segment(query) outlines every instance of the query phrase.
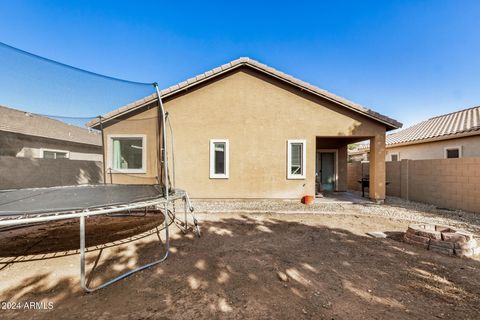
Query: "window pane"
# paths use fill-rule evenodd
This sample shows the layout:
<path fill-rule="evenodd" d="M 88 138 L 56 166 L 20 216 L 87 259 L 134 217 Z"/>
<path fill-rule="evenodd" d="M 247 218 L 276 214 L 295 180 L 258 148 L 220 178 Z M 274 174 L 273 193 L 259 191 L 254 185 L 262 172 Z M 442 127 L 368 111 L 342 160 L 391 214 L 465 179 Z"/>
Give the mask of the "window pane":
<path fill-rule="evenodd" d="M 55 159 L 55 153 L 50 151 L 44 151 L 43 156 L 46 159 Z"/>
<path fill-rule="evenodd" d="M 56 159 L 67 158 L 67 153 L 63 152 L 56 152 Z"/>
<path fill-rule="evenodd" d="M 143 161 L 143 142 L 142 138 L 113 138 L 113 169 L 142 169 Z"/>
<path fill-rule="evenodd" d="M 398 155 L 394 154 L 392 154 L 391 157 L 391 161 L 398 161 Z"/>
<path fill-rule="evenodd" d="M 302 162 L 302 158 L 303 152 L 302 153 L 303 144 L 301 143 L 292 143 L 291 146 L 291 166 L 290 171 L 291 169 L 291 174 L 296 174 L 300 175 L 303 174 Z"/>
<path fill-rule="evenodd" d="M 447 149 L 447 158 L 459 158 L 459 150 L 457 149 Z"/>
<path fill-rule="evenodd" d="M 216 142 L 215 144 L 214 142 L 215 159 L 214 166 L 214 173 L 217 174 L 225 174 L 225 150 L 226 146 L 225 143 Z"/>

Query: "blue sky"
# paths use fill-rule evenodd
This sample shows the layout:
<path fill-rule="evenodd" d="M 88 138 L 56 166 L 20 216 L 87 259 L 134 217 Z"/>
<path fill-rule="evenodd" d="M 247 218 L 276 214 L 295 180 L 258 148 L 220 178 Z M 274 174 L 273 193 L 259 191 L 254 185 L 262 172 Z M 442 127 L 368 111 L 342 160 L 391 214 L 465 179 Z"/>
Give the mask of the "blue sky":
<path fill-rule="evenodd" d="M 245 1 L 229 3 L 225 1 L 70 1 L 17 1 L 0 1 L 0 41 L 33 53 L 92 71 L 134 81 L 147 82 L 157 81 L 161 87 L 169 86 L 241 56 L 248 56 L 315 85 L 392 117 L 408 125 L 432 116 L 474 106 L 480 104 L 480 1 L 315 1 L 311 2 Z M 52 107 L 44 112 L 79 116 L 83 111 L 87 117 L 110 110 L 71 110 Z"/>

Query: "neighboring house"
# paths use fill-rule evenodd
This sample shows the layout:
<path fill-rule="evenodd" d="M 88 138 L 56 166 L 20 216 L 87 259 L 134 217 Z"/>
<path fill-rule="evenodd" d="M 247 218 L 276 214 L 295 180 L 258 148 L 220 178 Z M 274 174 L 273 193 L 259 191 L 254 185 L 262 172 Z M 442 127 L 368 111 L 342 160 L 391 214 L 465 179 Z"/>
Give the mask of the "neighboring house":
<path fill-rule="evenodd" d="M 175 133 L 175 167 L 176 185 L 186 189 L 194 198 L 299 198 L 305 195 L 313 195 L 320 191 L 345 191 L 347 187 L 347 145 L 370 138 L 373 143 L 370 171 L 371 187 L 371 197 L 376 200 L 383 200 L 385 196 L 385 132 L 401 127 L 401 123 L 248 58 L 240 58 L 160 92 Z M 158 183 L 158 104 L 155 94 L 102 116 L 106 144 L 106 168 L 111 170 L 112 183 Z M 96 129 L 100 126 L 98 121 L 93 121 L 89 124 Z"/>
<path fill-rule="evenodd" d="M 462 157 L 480 157 L 480 106 L 475 107 L 431 118 L 406 129 L 387 135 L 386 141 L 387 145 L 386 158 L 387 161 L 398 161 L 404 159 L 416 160 L 427 159 L 461 158 Z M 349 152 L 349 157 L 354 161 L 360 158 L 368 160 L 369 148 L 369 144 L 358 145 L 358 148 Z"/>
<path fill-rule="evenodd" d="M 369 160 L 369 148 L 370 148 L 369 144 L 356 144 L 354 148 L 348 149 L 348 158 L 349 162 L 365 162 Z"/>
<path fill-rule="evenodd" d="M 0 106 L 0 156 L 5 156 L 25 158 L 39 158 L 56 159 L 65 158 L 73 160 L 81 160 L 102 161 L 102 147 L 101 134 L 85 128 L 85 129 L 46 117 L 2 106 Z"/>

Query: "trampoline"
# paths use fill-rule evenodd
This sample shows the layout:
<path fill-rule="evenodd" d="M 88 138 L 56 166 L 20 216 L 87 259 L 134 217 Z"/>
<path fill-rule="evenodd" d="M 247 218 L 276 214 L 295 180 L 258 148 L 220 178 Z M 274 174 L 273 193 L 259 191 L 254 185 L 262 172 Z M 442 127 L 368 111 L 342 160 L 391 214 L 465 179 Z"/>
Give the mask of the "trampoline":
<path fill-rule="evenodd" d="M 156 96 L 156 134 L 158 138 L 156 144 L 156 184 L 149 185 L 139 184 L 105 184 L 108 166 L 105 153 L 104 116 L 84 117 L 37 115 L 58 120 L 75 125 L 84 124 L 88 118 L 89 129 L 98 130 L 101 134 L 103 184 L 20 189 L 0 190 L 0 231 L 13 228 L 65 219 L 79 219 L 80 239 L 80 280 L 83 290 L 90 292 L 103 288 L 137 272 L 165 261 L 169 254 L 169 225 L 179 220 L 176 216 L 176 201 L 183 201 L 184 220 L 179 227 L 186 232 L 188 228 L 188 213 L 191 214 L 196 233 L 200 237 L 200 230 L 187 192 L 175 187 L 175 171 L 173 131 L 162 102 L 162 96 L 157 83 L 141 83 L 111 77 L 73 67 L 17 49 L 0 42 L 0 80 L 6 92 L 11 92 L 12 96 L 0 103 L 7 105 L 21 105 L 26 107 L 59 110 L 108 110 L 145 100 L 145 97 Z M 122 274 L 94 288 L 87 287 L 85 272 L 85 230 L 86 218 L 98 215 L 110 215 L 114 216 L 138 213 L 139 209 L 152 210 L 164 216 L 165 244 L 165 253 L 162 258 Z M 122 168 L 136 155 L 133 151 L 127 157 L 119 152 L 118 169 Z M 167 120 L 171 142 L 171 177 L 167 141 Z M 31 89 L 28 94 L 24 94 L 24 87 L 27 83 Z M 144 148 L 132 144 L 131 149 Z M 126 118 L 111 121 L 131 121 Z M 56 132 L 52 132 L 53 138 L 57 138 Z M 136 175 L 134 179 L 143 178 Z"/>
<path fill-rule="evenodd" d="M 187 212 L 192 213 L 193 222 L 197 231 L 197 235 L 200 235 L 197 221 L 193 213 L 193 208 L 186 192 L 180 189 L 173 190 L 166 196 L 159 185 L 88 185 L 42 188 L 21 189 L 0 191 L 0 228 L 4 227 L 33 224 L 65 219 L 80 218 L 80 280 L 82 288 L 89 293 L 105 287 L 135 273 L 160 263 L 167 259 L 169 252 L 169 233 L 170 219 L 175 220 L 175 202 L 183 200 L 185 217 L 184 226 L 186 232 L 187 228 Z M 160 209 L 164 216 L 165 244 L 165 253 L 162 258 L 122 274 L 94 288 L 89 288 L 86 283 L 85 262 L 85 230 L 86 218 L 90 216 L 119 213 L 127 213 L 131 210 L 154 207 Z M 172 203 L 172 210 L 168 209 Z"/>

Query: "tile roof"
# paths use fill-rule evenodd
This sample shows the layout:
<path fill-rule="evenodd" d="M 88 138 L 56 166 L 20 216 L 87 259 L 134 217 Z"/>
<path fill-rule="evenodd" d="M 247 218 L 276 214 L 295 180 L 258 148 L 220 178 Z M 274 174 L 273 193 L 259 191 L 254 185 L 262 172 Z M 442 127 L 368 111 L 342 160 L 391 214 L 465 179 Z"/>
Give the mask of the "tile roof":
<path fill-rule="evenodd" d="M 46 117 L 10 108 L 4 106 L 0 106 L 0 131 L 9 132 L 33 136 L 72 142 L 98 146 L 102 145 L 100 134 L 89 130 Z"/>
<path fill-rule="evenodd" d="M 480 106 L 471 108 L 431 118 L 403 130 L 387 135 L 386 140 L 387 145 L 393 145 L 411 143 L 434 138 L 442 138 L 447 139 L 452 138 L 456 135 L 477 131 L 480 135 Z"/>
<path fill-rule="evenodd" d="M 386 143 L 387 147 L 391 147 L 399 145 L 405 145 L 424 142 L 432 139 L 437 140 L 445 140 L 455 138 L 461 135 L 470 134 L 474 135 L 476 134 L 480 135 L 480 106 L 470 108 L 434 117 L 397 132 L 386 135 Z M 358 145 L 356 149 L 349 151 L 350 155 L 369 151 L 370 147 L 369 143 L 363 143 Z"/>
<path fill-rule="evenodd" d="M 353 155 L 362 154 L 369 151 L 370 145 L 369 147 L 369 143 L 360 143 L 356 145 L 355 148 L 351 149 L 348 149 L 348 153 L 349 155 Z"/>
<path fill-rule="evenodd" d="M 388 128 L 393 129 L 399 128 L 403 125 L 395 120 L 341 97 L 284 73 L 250 58 L 246 57 L 242 57 L 228 63 L 165 89 L 160 92 L 162 99 L 186 89 L 190 87 L 211 79 L 224 73 L 242 66 L 247 66 L 267 74 L 324 98 L 335 102 L 347 108 L 386 124 Z M 106 121 L 112 118 L 123 115 L 152 102 L 156 100 L 156 93 L 103 115 Z M 93 127 L 99 124 L 99 120 L 93 120 L 86 125 Z"/>

